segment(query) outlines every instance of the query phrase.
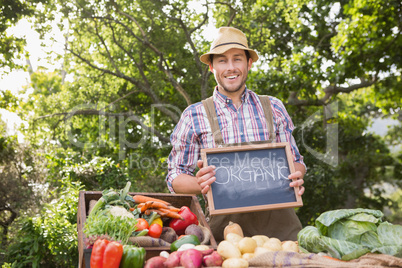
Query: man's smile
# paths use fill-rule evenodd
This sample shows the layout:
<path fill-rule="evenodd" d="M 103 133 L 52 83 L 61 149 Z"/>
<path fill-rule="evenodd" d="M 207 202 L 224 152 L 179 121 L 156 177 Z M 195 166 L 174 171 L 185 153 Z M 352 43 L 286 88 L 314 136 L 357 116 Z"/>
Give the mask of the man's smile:
<path fill-rule="evenodd" d="M 237 79 L 235 78 L 239 77 L 239 75 L 233 75 L 229 76 L 225 76 L 225 78 L 232 80 Z"/>

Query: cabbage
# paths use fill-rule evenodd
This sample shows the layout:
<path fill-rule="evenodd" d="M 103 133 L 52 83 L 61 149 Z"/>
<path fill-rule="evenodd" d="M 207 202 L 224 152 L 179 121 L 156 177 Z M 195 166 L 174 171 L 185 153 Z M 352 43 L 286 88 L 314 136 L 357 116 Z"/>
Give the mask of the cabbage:
<path fill-rule="evenodd" d="M 398 257 L 402 257 L 402 226 L 398 225 L 393 225 L 387 222 L 382 222 L 383 212 L 376 210 L 360 209 L 344 209 L 329 211 L 322 214 L 318 217 L 315 223 L 316 226 L 308 226 L 299 231 L 298 238 L 299 245 L 307 251 L 316 253 L 325 252 L 332 257 L 344 260 L 349 260 L 357 258 L 369 252 L 393 255 Z"/>

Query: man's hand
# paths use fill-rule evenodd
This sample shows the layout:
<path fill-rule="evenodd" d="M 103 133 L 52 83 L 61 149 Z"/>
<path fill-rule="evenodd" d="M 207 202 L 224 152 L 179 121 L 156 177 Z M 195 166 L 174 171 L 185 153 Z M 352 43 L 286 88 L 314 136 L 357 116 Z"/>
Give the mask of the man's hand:
<path fill-rule="evenodd" d="M 215 173 L 215 166 L 211 165 L 212 166 L 203 167 L 203 162 L 202 160 L 198 160 L 197 165 L 200 169 L 196 174 L 196 180 L 199 185 L 200 185 L 202 194 L 206 194 L 210 188 L 210 185 L 216 180 Z"/>
<path fill-rule="evenodd" d="M 305 190 L 305 189 L 302 185 L 304 184 L 304 180 L 303 179 L 305 172 L 305 166 L 301 164 L 296 162 L 294 163 L 295 169 L 296 171 L 292 173 L 287 178 L 292 180 L 295 179 L 297 180 L 291 182 L 289 185 L 291 187 L 299 187 L 298 195 L 302 196 Z"/>

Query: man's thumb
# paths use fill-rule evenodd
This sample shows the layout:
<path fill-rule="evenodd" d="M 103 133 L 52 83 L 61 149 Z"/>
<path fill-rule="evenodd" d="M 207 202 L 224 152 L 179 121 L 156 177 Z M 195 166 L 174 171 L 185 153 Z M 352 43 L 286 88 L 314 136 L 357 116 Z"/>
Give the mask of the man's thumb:
<path fill-rule="evenodd" d="M 204 167 L 203 166 L 203 160 L 198 160 L 197 162 L 197 166 L 200 168 Z"/>

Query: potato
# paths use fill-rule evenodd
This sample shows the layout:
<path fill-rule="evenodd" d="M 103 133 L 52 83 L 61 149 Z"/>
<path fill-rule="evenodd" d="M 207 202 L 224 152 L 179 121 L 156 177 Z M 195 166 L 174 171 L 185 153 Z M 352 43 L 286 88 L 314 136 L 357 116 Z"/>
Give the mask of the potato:
<path fill-rule="evenodd" d="M 160 256 L 154 256 L 146 261 L 144 268 L 155 268 L 164 267 L 164 263 L 167 259 L 167 258 Z"/>
<path fill-rule="evenodd" d="M 203 257 L 203 265 L 206 267 L 214 267 L 218 266 L 218 267 L 222 265 L 223 261 L 222 257 L 220 255 L 217 251 L 215 251 L 210 254 Z"/>
<path fill-rule="evenodd" d="M 242 256 L 243 259 L 247 260 L 247 261 L 255 256 L 255 254 L 253 253 L 244 253 Z"/>
<path fill-rule="evenodd" d="M 180 265 L 180 260 L 181 256 L 183 253 L 183 251 L 175 251 L 171 253 L 165 261 L 163 267 L 168 268 L 176 267 Z"/>
<path fill-rule="evenodd" d="M 299 248 L 297 244 L 295 243 L 297 242 L 291 241 L 286 241 L 282 243 L 282 250 L 284 251 L 297 252 L 297 253 L 299 252 Z"/>
<path fill-rule="evenodd" d="M 241 258 L 242 255 L 241 254 L 240 250 L 232 243 L 228 241 L 224 240 L 220 242 L 218 246 L 217 251 L 222 257 L 226 259 L 233 258 Z"/>
<path fill-rule="evenodd" d="M 235 233 L 228 233 L 225 240 L 230 242 L 236 245 L 237 245 L 237 243 L 244 237 L 242 237 L 239 235 Z"/>
<path fill-rule="evenodd" d="M 231 259 L 227 259 L 222 263 L 222 267 L 225 268 L 248 268 L 249 266 L 248 261 L 244 259 L 240 258 L 229 258 Z"/>
<path fill-rule="evenodd" d="M 180 262 L 181 266 L 187 267 L 190 268 L 201 268 L 203 259 L 203 256 L 201 252 L 195 249 L 189 249 L 185 251 L 184 251 L 180 258 Z"/>
<path fill-rule="evenodd" d="M 269 240 L 264 243 L 263 247 L 266 248 L 267 248 L 273 251 L 281 251 L 282 249 L 282 243 L 279 239 L 275 238 L 270 238 Z"/>
<path fill-rule="evenodd" d="M 263 254 L 267 252 L 271 252 L 273 251 L 269 249 L 264 247 L 258 247 L 255 249 L 254 256 L 259 256 L 257 255 Z"/>
<path fill-rule="evenodd" d="M 193 248 L 198 250 L 201 251 L 210 250 L 211 248 L 207 245 L 197 245 Z"/>
<path fill-rule="evenodd" d="M 269 240 L 269 237 L 268 237 L 264 235 L 255 235 L 251 237 L 253 239 L 257 242 L 257 246 L 262 247 L 265 242 Z"/>
<path fill-rule="evenodd" d="M 257 242 L 253 239 L 250 237 L 244 237 L 239 241 L 237 245 L 242 254 L 247 253 L 252 253 L 254 252 L 256 247 L 257 247 Z"/>

